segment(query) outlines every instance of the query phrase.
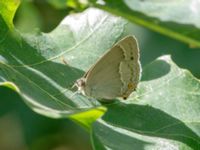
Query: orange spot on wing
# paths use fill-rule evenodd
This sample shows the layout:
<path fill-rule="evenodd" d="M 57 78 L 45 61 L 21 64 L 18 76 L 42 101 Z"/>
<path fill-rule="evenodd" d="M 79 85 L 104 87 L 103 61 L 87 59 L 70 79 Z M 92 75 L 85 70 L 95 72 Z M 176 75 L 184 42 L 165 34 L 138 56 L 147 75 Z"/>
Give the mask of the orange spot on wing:
<path fill-rule="evenodd" d="M 134 88 L 134 84 L 132 83 L 128 83 L 128 88 L 129 90 Z"/>

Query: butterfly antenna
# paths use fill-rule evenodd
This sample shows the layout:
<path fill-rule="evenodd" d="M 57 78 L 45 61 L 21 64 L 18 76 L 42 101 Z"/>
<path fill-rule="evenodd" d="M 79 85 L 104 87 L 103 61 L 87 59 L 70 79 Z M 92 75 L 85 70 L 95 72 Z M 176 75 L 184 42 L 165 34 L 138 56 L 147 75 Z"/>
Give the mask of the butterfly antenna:
<path fill-rule="evenodd" d="M 77 87 L 77 85 L 78 84 L 74 83 L 71 88 L 71 89 L 75 89 L 73 88 Z"/>
<path fill-rule="evenodd" d="M 74 87 L 77 87 L 76 81 L 71 87 L 72 90 L 76 88 Z M 71 98 L 75 96 L 79 91 L 75 91 L 70 97 Z"/>

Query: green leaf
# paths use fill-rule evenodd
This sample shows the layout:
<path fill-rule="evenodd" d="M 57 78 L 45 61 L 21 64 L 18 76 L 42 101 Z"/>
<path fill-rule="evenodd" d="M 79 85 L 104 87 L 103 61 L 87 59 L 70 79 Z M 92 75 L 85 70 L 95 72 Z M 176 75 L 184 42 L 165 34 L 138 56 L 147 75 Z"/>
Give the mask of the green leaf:
<path fill-rule="evenodd" d="M 17 12 L 17 16 L 14 23 L 16 28 L 20 31 L 23 32 L 31 32 L 34 30 L 32 29 L 42 28 L 42 22 L 47 21 L 43 19 L 43 18 L 37 9 L 36 4 L 35 6 L 34 2 L 26 1 L 22 1 L 22 4 L 21 2 L 20 7 Z M 30 21 L 31 20 L 33 21 Z"/>
<path fill-rule="evenodd" d="M 190 1 L 186 0 L 178 1 L 165 1 L 160 2 L 160 1 L 130 0 L 121 0 L 117 1 L 113 0 L 106 0 L 96 4 L 93 0 L 90 1 L 97 7 L 105 10 L 117 15 L 123 16 L 125 18 L 133 22 L 148 28 L 163 34 L 184 42 L 194 47 L 200 47 L 200 36 L 199 38 L 200 31 L 199 8 L 200 4 L 198 0 L 194 0 Z"/>
<path fill-rule="evenodd" d="M 106 110 L 106 108 L 104 107 L 100 107 L 97 109 L 95 109 L 80 113 L 76 114 L 70 116 L 70 120 L 71 119 L 82 126 L 83 127 L 87 130 L 90 131 L 91 129 L 92 124 L 95 120 L 103 115 Z"/>
<path fill-rule="evenodd" d="M 91 8 L 82 13 L 68 16 L 64 19 L 56 29 L 49 33 L 23 34 L 16 32 L 14 34 L 10 32 L 0 37 L 1 44 L 0 47 L 0 86 L 5 86 L 5 82 L 13 83 L 12 89 L 19 89 L 16 90 L 26 103 L 35 111 L 46 116 L 58 118 L 61 117 L 69 117 L 71 114 L 73 119 L 78 119 L 78 122 L 88 128 L 92 121 L 101 116 L 105 111 L 97 100 L 88 98 L 79 94 L 75 94 L 75 90 L 71 87 L 77 79 L 83 76 L 84 72 L 88 70 L 104 52 L 108 49 L 117 41 L 121 38 L 124 31 L 124 27 L 128 23 L 119 17 L 115 17 L 107 13 L 100 10 Z M 92 109 L 92 113 L 83 113 Z M 2 25 L 2 26 L 5 20 L 1 19 Z"/>
<path fill-rule="evenodd" d="M 87 0 L 81 0 L 83 1 L 79 0 L 67 0 L 66 2 L 67 6 L 73 8 L 77 11 L 79 11 L 83 10 L 88 7 L 89 4 Z"/>
<path fill-rule="evenodd" d="M 195 150 L 200 149 L 200 93 L 199 95 L 200 88 L 200 81 L 195 78 L 186 70 L 181 69 L 173 63 L 169 56 L 163 56 L 145 67 L 142 77 L 142 80 L 136 92 L 135 91 L 126 102 L 119 102 L 108 106 L 108 110 L 103 117 L 94 123 L 92 135 L 94 149 L 112 149 L 119 150 L 123 149 L 130 150 L 134 149 L 141 150 L 157 149 L 168 150 L 180 149 L 179 150 L 191 149 Z"/>
<path fill-rule="evenodd" d="M 46 1 L 54 7 L 58 9 L 62 9 L 66 8 L 67 5 L 66 4 L 68 0 L 48 0 Z"/>
<path fill-rule="evenodd" d="M 8 26 L 9 28 L 13 28 L 14 27 L 13 24 L 13 19 L 16 11 L 20 3 L 20 0 L 0 0 L 0 15 L 4 20 Z M 1 29 L 1 25 L 0 27 Z"/>

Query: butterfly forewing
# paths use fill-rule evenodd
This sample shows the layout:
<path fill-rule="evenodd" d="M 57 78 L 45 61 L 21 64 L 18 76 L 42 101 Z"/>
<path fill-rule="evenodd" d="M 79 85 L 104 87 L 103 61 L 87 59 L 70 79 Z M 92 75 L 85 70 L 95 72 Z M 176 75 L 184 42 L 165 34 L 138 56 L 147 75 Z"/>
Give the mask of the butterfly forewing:
<path fill-rule="evenodd" d="M 87 73 L 85 76 L 86 80 L 85 85 L 85 91 L 86 95 L 97 98 L 112 99 L 118 97 L 128 97 L 131 92 L 133 91 L 137 84 L 139 80 L 140 69 L 139 58 L 137 43 L 134 37 L 130 36 L 128 36 L 120 41 L 116 44 L 106 53 L 97 62 Z"/>

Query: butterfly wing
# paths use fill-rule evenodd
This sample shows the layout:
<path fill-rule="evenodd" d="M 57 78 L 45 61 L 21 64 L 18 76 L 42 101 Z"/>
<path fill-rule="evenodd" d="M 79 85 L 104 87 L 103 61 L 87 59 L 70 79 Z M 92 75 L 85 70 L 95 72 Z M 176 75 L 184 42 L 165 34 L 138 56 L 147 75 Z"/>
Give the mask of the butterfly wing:
<path fill-rule="evenodd" d="M 135 89 L 139 81 L 140 71 L 139 56 L 139 52 L 136 40 L 133 36 L 128 36 L 120 41 L 116 44 L 106 53 L 101 57 L 93 67 L 89 70 L 85 76 L 86 81 L 85 84 L 85 91 L 86 95 L 97 98 L 112 99 L 118 97 L 123 97 L 125 98 L 129 96 L 131 92 Z"/>

